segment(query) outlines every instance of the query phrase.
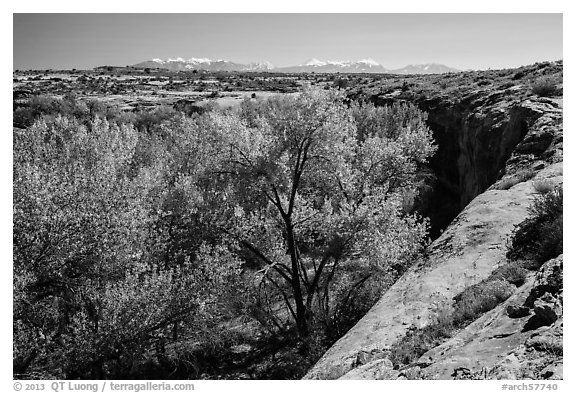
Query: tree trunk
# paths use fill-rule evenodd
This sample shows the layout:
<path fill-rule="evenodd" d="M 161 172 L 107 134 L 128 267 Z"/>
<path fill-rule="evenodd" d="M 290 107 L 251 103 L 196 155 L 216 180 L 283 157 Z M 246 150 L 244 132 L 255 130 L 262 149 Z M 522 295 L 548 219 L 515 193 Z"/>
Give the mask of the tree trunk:
<path fill-rule="evenodd" d="M 290 217 L 285 214 L 284 219 L 286 225 L 288 249 L 291 259 L 292 287 L 296 308 L 296 324 L 299 337 L 305 337 L 309 334 L 308 324 L 309 314 L 305 304 L 300 282 L 298 253 L 297 251 L 293 228 Z"/>

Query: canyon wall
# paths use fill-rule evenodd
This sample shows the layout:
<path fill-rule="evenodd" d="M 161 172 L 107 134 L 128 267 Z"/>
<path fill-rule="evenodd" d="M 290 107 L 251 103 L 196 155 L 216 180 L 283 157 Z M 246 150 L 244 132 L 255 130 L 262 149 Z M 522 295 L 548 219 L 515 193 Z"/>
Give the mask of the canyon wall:
<path fill-rule="evenodd" d="M 536 193 L 533 185 L 535 181 L 545 181 L 555 185 L 562 185 L 562 100 L 534 96 L 517 98 L 513 87 L 492 91 L 473 91 L 457 99 L 446 96 L 416 98 L 412 101 L 429 113 L 429 123 L 440 149 L 432 163 L 438 183 L 428 196 L 430 203 L 424 207 L 437 229 L 436 239 L 429 247 L 425 256 L 414 264 L 382 297 L 377 303 L 346 335 L 333 345 L 307 374 L 304 379 L 389 379 L 406 378 L 406 373 L 394 366 L 388 358 L 391 346 L 415 329 L 420 329 L 437 320 L 439 311 L 453 303 L 453 298 L 466 288 L 487 278 L 497 268 L 506 263 L 507 240 L 516 226 L 528 216 L 528 208 Z M 506 362 L 518 362 L 518 354 L 511 358 L 516 347 L 524 345 L 528 335 L 520 331 L 520 320 L 504 334 L 508 338 L 507 345 L 495 346 L 489 356 L 479 356 L 484 344 L 472 345 L 475 340 L 487 339 L 478 331 L 486 328 L 486 321 L 480 321 L 465 333 L 468 346 L 466 351 L 458 337 L 446 346 L 423 356 L 424 360 L 416 364 L 418 378 L 457 378 L 459 368 L 466 369 L 469 375 L 483 371 L 487 374 Z M 370 99 L 378 105 L 385 105 L 396 100 L 394 96 L 376 95 Z M 520 298 L 533 289 L 534 282 L 529 280 L 511 299 Z M 490 318 L 501 317 L 506 303 L 493 310 Z"/>

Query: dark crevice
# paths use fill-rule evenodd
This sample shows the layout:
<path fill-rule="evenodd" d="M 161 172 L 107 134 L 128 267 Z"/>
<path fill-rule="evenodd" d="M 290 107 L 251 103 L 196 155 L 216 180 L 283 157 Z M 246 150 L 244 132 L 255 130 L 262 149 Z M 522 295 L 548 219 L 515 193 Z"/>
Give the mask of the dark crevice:
<path fill-rule="evenodd" d="M 489 107 L 484 114 L 472 103 L 444 102 L 432 99 L 416 100 L 413 102 L 422 110 L 428 113 L 428 126 L 432 130 L 438 149 L 435 155 L 430 159 L 429 166 L 435 176 L 422 193 L 416 205 L 416 211 L 430 219 L 430 236 L 434 241 L 442 232 L 467 205 L 470 201 L 483 192 L 503 176 L 506 163 L 514 150 L 527 133 L 531 121 L 532 113 L 520 105 L 510 105 L 507 111 L 491 111 Z M 378 105 L 389 105 L 393 103 L 389 100 L 379 101 L 379 97 L 372 97 L 371 101 Z"/>
<path fill-rule="evenodd" d="M 430 162 L 430 166 L 436 178 L 429 194 L 425 196 L 427 203 L 418 210 L 423 215 L 429 217 L 431 222 L 431 236 L 434 240 L 467 205 L 473 199 L 487 189 L 501 177 L 507 161 L 518 144 L 528 132 L 527 113 L 521 108 L 512 108 L 505 119 L 487 117 L 477 118 L 464 109 L 446 108 L 429 111 L 428 124 L 433 133 L 439 149 Z"/>

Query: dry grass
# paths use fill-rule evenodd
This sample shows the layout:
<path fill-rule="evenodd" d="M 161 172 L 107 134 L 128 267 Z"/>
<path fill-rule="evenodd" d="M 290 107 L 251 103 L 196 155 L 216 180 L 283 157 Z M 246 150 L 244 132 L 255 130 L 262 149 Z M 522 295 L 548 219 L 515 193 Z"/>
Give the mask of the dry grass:
<path fill-rule="evenodd" d="M 504 265 L 499 267 L 492 273 L 490 277 L 495 280 L 503 280 L 517 287 L 518 287 L 524 284 L 528 271 L 519 261 L 515 261 L 513 262 L 509 262 Z"/>
<path fill-rule="evenodd" d="M 396 366 L 409 364 L 415 362 L 427 351 L 439 345 L 453 335 L 455 331 L 464 327 L 503 302 L 515 292 L 515 286 L 511 282 L 523 282 L 525 275 L 519 266 L 505 266 L 498 269 L 487 279 L 466 289 L 454 298 L 453 308 L 447 312 L 444 308 L 438 313 L 436 321 L 420 329 L 410 330 L 407 335 L 393 345 L 390 350 L 390 359 Z"/>
<path fill-rule="evenodd" d="M 491 310 L 504 301 L 513 294 L 515 290 L 515 286 L 504 280 L 491 278 L 480 283 L 467 288 L 460 294 L 456 298 L 456 303 L 453 315 L 453 324 L 458 327 L 463 327 L 476 319 L 484 313 Z"/>

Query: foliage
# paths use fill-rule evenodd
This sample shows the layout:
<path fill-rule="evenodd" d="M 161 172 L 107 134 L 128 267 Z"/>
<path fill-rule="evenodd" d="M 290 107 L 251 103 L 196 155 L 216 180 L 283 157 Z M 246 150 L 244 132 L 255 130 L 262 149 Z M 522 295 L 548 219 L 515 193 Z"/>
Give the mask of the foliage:
<path fill-rule="evenodd" d="M 533 186 L 536 192 L 543 194 L 550 192 L 554 190 L 554 184 L 551 182 L 547 180 L 538 180 L 533 182 Z"/>
<path fill-rule="evenodd" d="M 215 124 L 221 130 L 225 153 L 220 172 L 230 177 L 233 197 L 220 203 L 229 206 L 229 218 L 222 229 L 238 240 L 245 252 L 260 269 L 261 279 L 272 304 L 284 301 L 287 313 L 295 320 L 299 334 L 306 337 L 314 317 L 331 318 L 336 310 L 333 297 L 339 285 L 345 288 L 360 288 L 370 275 L 385 273 L 393 264 L 404 265 L 410 262 L 421 248 L 426 226 L 415 218 L 402 213 L 402 196 L 413 190 L 417 162 L 425 160 L 432 153 L 430 133 L 427 128 L 403 128 L 405 119 L 414 108 L 395 108 L 379 113 L 388 117 L 397 116 L 397 120 L 388 120 L 361 135 L 343 102 L 343 95 L 336 91 L 325 92 L 308 90 L 298 97 L 275 98 L 259 104 L 245 104 L 246 110 L 238 118 L 233 114 L 211 116 Z"/>
<path fill-rule="evenodd" d="M 433 323 L 420 329 L 413 329 L 408 332 L 406 336 L 392 345 L 389 358 L 395 365 L 409 364 L 418 360 L 424 353 L 440 344 L 446 339 L 452 336 L 453 327 L 449 322 L 441 321 L 437 323 Z"/>
<path fill-rule="evenodd" d="M 37 120 L 44 116 L 48 117 L 67 116 L 73 118 L 86 126 L 90 126 L 90 121 L 96 117 L 105 118 L 112 123 L 124 124 L 128 123 L 132 120 L 129 114 L 122 113 L 115 107 L 108 106 L 96 100 L 90 100 L 86 102 L 80 101 L 72 94 L 68 94 L 61 98 L 55 98 L 50 96 L 42 95 L 33 96 L 24 104 L 20 104 L 15 107 L 13 114 L 13 126 L 19 128 L 25 128 L 29 127 Z"/>
<path fill-rule="evenodd" d="M 518 287 L 524 284 L 528 271 L 527 269 L 523 267 L 520 263 L 514 262 L 509 262 L 499 267 L 491 273 L 491 278 L 503 280 L 508 282 Z"/>
<path fill-rule="evenodd" d="M 134 127 L 138 130 L 142 132 L 151 133 L 155 131 L 158 131 L 162 122 L 172 119 L 176 115 L 176 111 L 173 108 L 163 105 L 151 110 L 146 110 L 139 112 L 134 120 Z"/>
<path fill-rule="evenodd" d="M 505 270 L 501 269 L 494 272 L 491 276 L 479 283 L 468 287 L 454 298 L 453 304 L 449 307 L 439 307 L 435 320 L 420 329 L 413 328 L 409 330 L 405 336 L 392 345 L 389 358 L 395 365 L 408 364 L 415 362 L 427 351 L 439 345 L 454 334 L 457 330 L 463 328 L 486 312 L 491 310 L 511 296 L 515 288 L 511 283 L 502 279 L 502 275 L 506 275 Z"/>
<path fill-rule="evenodd" d="M 456 303 L 453 314 L 453 322 L 455 326 L 460 326 L 465 325 L 474 320 L 480 315 L 494 308 L 499 304 L 506 300 L 514 292 L 515 286 L 506 281 L 498 279 L 491 278 L 481 283 L 469 287 L 456 297 Z"/>
<path fill-rule="evenodd" d="M 230 346 L 260 340 L 283 343 L 282 365 L 296 374 L 320 355 L 321 351 L 344 334 L 415 259 L 426 242 L 427 221 L 408 213 L 418 191 L 421 168 L 435 150 L 423 113 L 408 104 L 382 108 L 367 105 L 347 107 L 342 91 L 309 89 L 297 96 L 245 100 L 238 111 L 213 110 L 190 117 L 166 107 L 122 117 L 96 102 L 84 103 L 71 99 L 65 110 L 59 100 L 40 100 L 27 128 L 14 130 L 14 372 L 20 378 L 116 378 L 152 375 L 150 369 L 177 371 L 198 377 L 204 372 L 218 372 L 215 365 L 231 353 Z"/>
<path fill-rule="evenodd" d="M 532 92 L 537 95 L 541 97 L 550 97 L 556 95 L 557 91 L 556 85 L 556 81 L 551 77 L 541 77 L 535 81 L 532 85 Z"/>
<path fill-rule="evenodd" d="M 561 187 L 544 194 L 538 194 L 535 198 L 529 210 L 530 216 L 518 225 L 517 225 L 511 238 L 507 253 L 507 257 L 512 260 L 533 260 L 537 263 L 533 268 L 538 268 L 542 263 L 561 254 L 563 247 L 563 191 Z"/>
<path fill-rule="evenodd" d="M 213 297 L 228 294 L 237 278 L 238 261 L 221 246 L 214 248 L 204 246 L 197 257 L 184 259 L 180 265 L 161 264 L 154 258 L 159 235 L 155 229 L 158 216 L 163 217 L 164 213 L 150 214 L 164 205 L 156 193 L 163 188 L 158 166 L 144 168 L 132 179 L 127 170 L 136 150 L 139 137 L 132 127 L 113 125 L 98 118 L 91 123 L 90 131 L 73 119 L 59 117 L 40 121 L 14 135 L 14 353 L 16 373 L 26 375 L 30 369 L 54 378 L 101 377 L 125 372 L 151 345 L 165 335 L 167 329 L 200 313 L 213 317 L 219 313 L 205 310 L 218 301 Z"/>

